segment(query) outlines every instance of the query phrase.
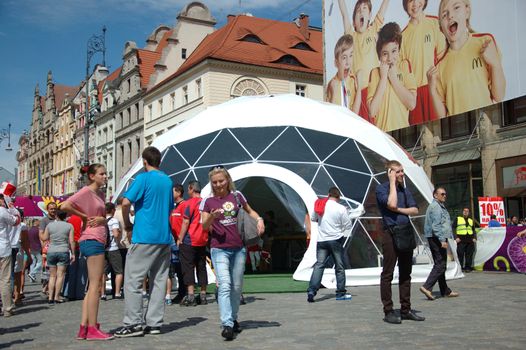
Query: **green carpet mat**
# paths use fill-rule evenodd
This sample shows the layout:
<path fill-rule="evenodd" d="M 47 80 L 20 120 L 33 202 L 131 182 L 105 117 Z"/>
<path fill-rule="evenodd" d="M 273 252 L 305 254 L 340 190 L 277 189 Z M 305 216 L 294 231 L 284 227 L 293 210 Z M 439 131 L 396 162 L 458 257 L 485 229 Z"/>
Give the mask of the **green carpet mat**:
<path fill-rule="evenodd" d="M 292 280 L 292 274 L 253 274 L 244 276 L 243 293 L 300 293 L 298 292 L 305 293 L 308 287 L 308 282 Z M 207 288 L 208 293 L 215 293 L 215 284 L 211 284 Z"/>

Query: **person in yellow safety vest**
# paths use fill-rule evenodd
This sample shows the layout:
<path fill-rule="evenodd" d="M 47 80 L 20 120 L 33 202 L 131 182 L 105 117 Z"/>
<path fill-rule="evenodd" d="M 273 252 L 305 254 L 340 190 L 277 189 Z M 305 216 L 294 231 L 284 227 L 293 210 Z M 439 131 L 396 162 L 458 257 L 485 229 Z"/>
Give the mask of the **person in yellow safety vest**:
<path fill-rule="evenodd" d="M 463 272 L 471 272 L 473 269 L 473 258 L 475 250 L 475 246 L 477 239 L 475 228 L 475 225 L 479 226 L 470 216 L 470 208 L 463 208 L 463 212 L 462 216 L 458 216 L 453 223 L 453 231 L 455 240 L 457 244 L 457 253 L 460 265 L 461 265 Z"/>

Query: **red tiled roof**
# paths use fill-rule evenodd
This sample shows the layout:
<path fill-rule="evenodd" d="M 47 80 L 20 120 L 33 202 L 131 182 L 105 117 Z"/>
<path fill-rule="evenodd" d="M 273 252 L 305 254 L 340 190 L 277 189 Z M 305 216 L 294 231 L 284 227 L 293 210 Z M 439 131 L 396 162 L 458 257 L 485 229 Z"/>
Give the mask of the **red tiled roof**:
<path fill-rule="evenodd" d="M 98 97 L 99 105 L 103 104 L 102 103 L 102 90 L 106 81 L 108 81 L 109 82 L 114 80 L 119 77 L 120 73 L 122 69 L 122 66 L 121 66 L 111 73 L 103 80 L 99 82 L 97 87 L 98 93 Z"/>
<path fill-rule="evenodd" d="M 229 21 L 225 26 L 210 34 L 203 40 L 186 61 L 176 72 L 152 88 L 153 90 L 205 60 L 211 58 L 226 61 L 296 71 L 318 74 L 323 74 L 322 46 L 322 34 L 320 30 L 309 29 L 309 40 L 304 37 L 295 23 L 272 20 L 243 15 L 238 15 Z M 302 66 L 276 62 L 285 55 L 290 55 L 297 59 Z M 241 40 L 248 35 L 255 35 L 263 42 L 262 44 Z M 299 43 L 306 43 L 313 51 L 292 48 Z"/>
<path fill-rule="evenodd" d="M 60 109 L 65 98 L 65 95 L 68 94 L 70 98 L 73 98 L 77 92 L 78 92 L 79 88 L 78 86 L 70 86 L 55 84 L 54 86 L 55 102 L 55 106 L 58 111 Z"/>
<path fill-rule="evenodd" d="M 137 49 L 139 69 L 141 80 L 141 88 L 146 88 L 148 84 L 151 74 L 155 72 L 154 64 L 161 58 L 161 54 L 158 52 L 154 52 L 142 49 Z"/>

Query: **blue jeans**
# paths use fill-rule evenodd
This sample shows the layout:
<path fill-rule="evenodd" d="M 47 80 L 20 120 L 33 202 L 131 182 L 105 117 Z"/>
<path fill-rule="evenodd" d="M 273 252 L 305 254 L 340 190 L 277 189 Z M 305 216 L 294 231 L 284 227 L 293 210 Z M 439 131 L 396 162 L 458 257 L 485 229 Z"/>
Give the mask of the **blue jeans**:
<path fill-rule="evenodd" d="M 316 295 L 317 291 L 319 290 L 326 262 L 329 256 L 332 256 L 335 264 L 335 270 L 337 285 L 336 296 L 344 295 L 346 292 L 345 286 L 346 282 L 345 269 L 343 257 L 344 252 L 343 245 L 345 238 L 345 236 L 337 240 L 317 242 L 317 261 L 314 266 L 309 285 L 308 292 L 310 294 Z"/>
<path fill-rule="evenodd" d="M 233 328 L 233 322 L 236 321 L 240 303 L 240 298 L 242 291 L 243 277 L 246 259 L 246 250 L 243 246 L 242 248 L 230 249 L 211 248 L 211 256 L 215 271 L 218 284 L 218 302 L 220 314 L 221 324 L 224 327 L 228 326 Z"/>

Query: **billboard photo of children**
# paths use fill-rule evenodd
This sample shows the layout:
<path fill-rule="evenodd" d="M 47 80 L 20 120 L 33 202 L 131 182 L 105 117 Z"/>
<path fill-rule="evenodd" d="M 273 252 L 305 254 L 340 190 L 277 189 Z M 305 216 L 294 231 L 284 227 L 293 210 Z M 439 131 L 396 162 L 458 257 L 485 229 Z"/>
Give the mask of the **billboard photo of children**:
<path fill-rule="evenodd" d="M 500 54 L 495 39 L 491 34 L 474 32 L 470 25 L 471 9 L 471 0 L 440 0 L 439 15 L 440 27 L 447 40 L 447 48 L 443 56 L 436 66 L 430 68 L 427 74 L 429 82 L 430 93 L 435 112 L 440 118 L 465 112 L 502 101 L 505 95 L 506 83 Z"/>
<path fill-rule="evenodd" d="M 338 2 L 343 21 L 344 33 L 352 35 L 354 42 L 353 72 L 362 71 L 359 84 L 361 88 L 360 95 L 362 100 L 360 110 L 358 114 L 363 118 L 374 123 L 370 118 L 367 108 L 367 90 L 369 75 L 372 69 L 379 66 L 379 62 L 375 50 L 378 32 L 383 24 L 385 14 L 390 0 L 383 0 L 379 9 L 372 22 L 372 5 L 371 0 L 357 0 L 355 4 L 352 16 L 352 23 L 346 7 L 345 0 L 338 0 Z"/>
<path fill-rule="evenodd" d="M 427 71 L 436 64 L 440 56 L 444 51 L 446 47 L 446 41 L 444 36 L 440 29 L 438 17 L 425 14 L 424 11 L 427 8 L 428 0 L 402 0 L 402 7 L 409 17 L 409 21 L 406 26 L 402 31 L 401 55 L 403 59 L 407 59 L 411 63 L 412 71 L 416 81 L 417 87 L 417 100 L 416 107 L 409 114 L 409 125 L 419 124 L 437 119 L 430 99 L 427 76 Z"/>
<path fill-rule="evenodd" d="M 417 89 L 415 79 L 411 70 L 411 65 L 409 61 L 400 57 L 400 47 L 402 43 L 402 36 L 400 28 L 397 23 L 391 22 L 385 25 L 379 32 L 377 44 L 377 52 L 380 62 L 380 67 L 372 70 L 369 84 L 367 101 L 370 115 L 376 118 L 376 126 L 383 130 L 388 131 L 409 126 L 409 112 L 415 108 L 417 97 Z"/>
<path fill-rule="evenodd" d="M 361 71 L 357 72 L 356 76 L 352 73 L 353 51 L 353 39 L 351 35 L 345 33 L 337 42 L 334 49 L 334 63 L 337 69 L 337 73 L 328 83 L 326 95 L 326 100 L 332 103 L 340 105 L 350 109 L 357 114 L 359 112 L 361 104 L 361 98 L 359 94 L 361 90 L 360 81 Z"/>

